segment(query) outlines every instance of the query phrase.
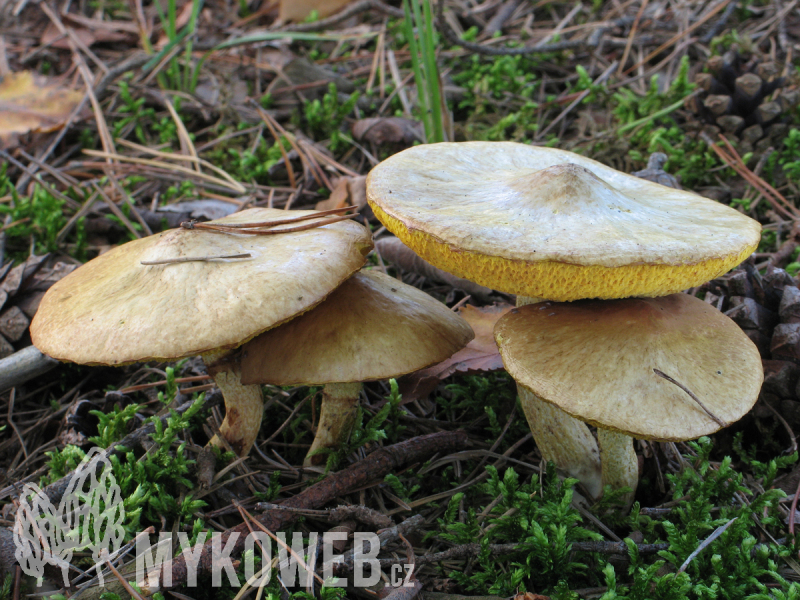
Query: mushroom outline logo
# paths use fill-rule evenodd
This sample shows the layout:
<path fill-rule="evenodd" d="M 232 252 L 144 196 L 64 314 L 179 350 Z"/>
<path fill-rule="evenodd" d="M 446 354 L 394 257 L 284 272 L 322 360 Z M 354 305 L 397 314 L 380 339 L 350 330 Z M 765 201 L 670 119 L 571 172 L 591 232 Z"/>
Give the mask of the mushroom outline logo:
<path fill-rule="evenodd" d="M 104 583 L 101 566 L 121 548 L 124 535 L 123 523 L 125 512 L 120 489 L 114 477 L 112 467 L 102 449 L 93 448 L 74 471 L 57 509 L 37 484 L 26 483 L 23 488 L 13 530 L 16 558 L 23 572 L 40 580 L 44 575 L 44 567 L 48 564 L 61 569 L 64 585 L 69 586 L 68 571 L 74 550 L 91 550 L 100 585 Z"/>

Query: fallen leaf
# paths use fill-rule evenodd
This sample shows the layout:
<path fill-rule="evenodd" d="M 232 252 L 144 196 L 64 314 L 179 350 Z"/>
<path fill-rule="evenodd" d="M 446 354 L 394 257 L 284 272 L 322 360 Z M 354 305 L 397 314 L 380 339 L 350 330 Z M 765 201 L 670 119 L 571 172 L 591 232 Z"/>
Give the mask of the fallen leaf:
<path fill-rule="evenodd" d="M 36 273 L 50 254 L 43 255 L 30 255 L 25 262 L 11 269 L 0 284 L 0 288 L 10 296 L 15 295 L 19 290 L 23 282 Z"/>
<path fill-rule="evenodd" d="M 303 93 L 313 95 L 326 93 L 328 89 L 327 81 L 335 84 L 338 92 L 349 93 L 355 91 L 355 85 L 348 79 L 338 74 L 328 67 L 317 64 L 304 57 L 294 57 L 283 65 L 282 72 L 285 77 L 291 83 L 292 87 L 315 83 L 324 83 L 315 89 L 305 89 Z M 276 86 L 271 93 L 279 93 L 283 90 L 283 86 Z"/>
<path fill-rule="evenodd" d="M 493 333 L 496 322 L 507 312 L 513 308 L 511 304 L 501 303 L 479 308 L 468 304 L 459 310 L 459 314 L 466 319 L 475 332 L 475 338 L 466 346 L 441 363 L 405 376 L 399 380 L 400 388 L 404 401 L 410 401 L 429 395 L 442 380 L 457 372 L 468 373 L 494 371 L 503 369 L 503 363 Z"/>
<path fill-rule="evenodd" d="M 315 210 L 329 210 L 337 208 L 342 208 L 349 205 L 349 194 L 348 177 L 342 177 L 338 179 L 328 199 L 318 202 L 315 207 Z"/>
<path fill-rule="evenodd" d="M 327 210 L 349 206 L 353 206 L 362 209 L 366 204 L 366 176 L 344 176 L 337 180 L 329 198 L 319 202 L 315 205 L 315 210 Z"/>
<path fill-rule="evenodd" d="M 373 118 L 360 119 L 353 124 L 352 129 L 353 136 L 359 141 L 366 141 L 379 146 L 386 144 L 399 144 L 410 145 L 417 141 L 423 141 L 423 130 L 421 122 L 399 117 L 379 117 Z"/>
<path fill-rule="evenodd" d="M 84 92 L 62 87 L 59 82 L 28 71 L 6 74 L 0 82 L 0 147 L 7 148 L 14 144 L 18 135 L 30 132 L 46 132 L 53 131 L 63 126 L 70 114 L 83 98 Z"/>
<path fill-rule="evenodd" d="M 367 204 L 366 195 L 366 175 L 351 177 L 348 180 L 348 188 L 350 195 L 350 200 L 352 205 L 360 209 L 364 208 Z"/>
<path fill-rule="evenodd" d="M 284 21 L 301 21 L 307 18 L 314 11 L 316 10 L 319 18 L 324 18 L 337 12 L 352 0 L 280 0 L 279 20 Z"/>
<path fill-rule="evenodd" d="M 104 21 L 82 18 L 81 22 L 75 23 L 71 28 L 74 34 L 85 46 L 89 47 L 97 43 L 129 43 L 136 39 L 137 29 L 131 30 L 130 23 L 115 21 Z M 51 22 L 47 26 L 40 39 L 40 43 L 54 48 L 65 49 L 70 49 L 69 41 L 66 36 L 61 34 L 57 26 Z"/>

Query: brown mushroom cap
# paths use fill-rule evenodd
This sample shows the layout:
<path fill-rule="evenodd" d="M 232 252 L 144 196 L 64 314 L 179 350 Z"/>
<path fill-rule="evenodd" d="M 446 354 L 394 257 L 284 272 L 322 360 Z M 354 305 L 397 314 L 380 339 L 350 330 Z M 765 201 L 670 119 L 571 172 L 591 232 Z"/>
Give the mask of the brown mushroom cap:
<path fill-rule="evenodd" d="M 175 229 L 121 245 L 96 258 L 56 283 L 46 294 L 30 327 L 34 345 L 53 358 L 86 364 L 117 364 L 157 359 L 173 360 L 218 349 L 234 348 L 250 338 L 315 306 L 365 262 L 365 256 L 372 247 L 370 232 L 356 222 L 343 221 L 308 230 L 274 235 L 251 235 L 220 233 L 199 230 Z M 314 211 L 291 211 L 255 208 L 210 222 L 221 224 L 258 222 L 308 214 Z M 251 258 L 143 265 L 141 261 L 240 254 L 250 253 Z"/>
<path fill-rule="evenodd" d="M 721 427 L 680 387 L 656 374 L 655 368 L 689 389 L 717 417 L 728 424 L 738 420 L 755 404 L 763 379 L 761 360 L 756 347 L 733 321 L 705 302 L 684 293 L 659 298 L 565 303 L 547 302 L 520 307 L 506 314 L 496 323 L 495 334 L 506 369 L 517 382 L 544 400 L 553 403 L 571 415 L 600 427 L 627 433 L 637 438 L 673 441 L 692 439 L 715 432 Z"/>
<path fill-rule="evenodd" d="M 760 224 L 733 209 L 690 192 L 673 189 L 616 171 L 598 162 L 570 152 L 507 142 L 469 142 L 418 145 L 395 155 L 373 168 L 367 179 L 367 198 L 377 217 L 407 245 L 427 261 L 451 273 L 501 291 L 560 301 L 584 298 L 612 298 L 665 295 L 708 281 L 739 263 L 754 250 L 760 239 Z"/>
<path fill-rule="evenodd" d="M 242 354 L 242 380 L 244 384 L 269 383 L 277 385 L 320 384 L 343 382 L 359 382 L 396 377 L 442 361 L 467 344 L 475 335 L 466 321 L 435 299 L 415 288 L 374 270 L 362 270 L 339 286 L 324 302 L 311 311 L 261 335 L 245 344 Z"/>

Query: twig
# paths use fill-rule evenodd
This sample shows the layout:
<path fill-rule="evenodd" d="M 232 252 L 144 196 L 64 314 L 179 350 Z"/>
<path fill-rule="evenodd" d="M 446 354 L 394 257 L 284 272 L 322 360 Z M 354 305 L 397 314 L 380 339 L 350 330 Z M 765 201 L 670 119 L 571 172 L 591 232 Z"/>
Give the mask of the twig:
<path fill-rule="evenodd" d="M 773 195 L 775 199 L 783 204 L 786 208 L 792 212 L 794 217 L 800 217 L 800 211 L 772 186 L 761 177 L 756 175 L 749 170 L 744 163 L 736 150 L 724 135 L 720 134 L 719 137 L 723 142 L 737 165 L 742 168 L 748 181 L 753 180 L 755 185 L 759 185 Z"/>
<path fill-rule="evenodd" d="M 106 559 L 106 564 L 113 574 L 118 580 L 123 587 L 131 596 L 135 600 L 144 600 L 140 594 L 135 590 L 113 565 L 109 559 L 107 551 L 104 551 Z"/>
<path fill-rule="evenodd" d="M 701 38 L 699 38 L 700 43 L 704 44 L 708 44 L 718 35 L 722 32 L 728 20 L 737 6 L 738 6 L 738 0 L 732 0 L 727 6 L 721 16 Z"/>
<path fill-rule="evenodd" d="M 633 42 L 636 36 L 639 24 L 642 16 L 649 3 L 649 0 L 643 0 L 633 22 L 623 54 L 623 55 L 619 62 L 619 75 L 623 74 Z"/>
<path fill-rule="evenodd" d="M 585 90 L 574 100 L 543 130 L 536 135 L 534 139 L 540 139 L 554 126 L 558 123 L 577 106 L 593 91 L 590 89 Z M 593 85 L 599 85 L 608 79 L 616 68 L 618 63 L 615 60 L 593 83 Z"/>
<path fill-rule="evenodd" d="M 58 365 L 59 361 L 41 353 L 38 349 L 31 345 L 5 358 L 0 361 L 0 392 L 13 388 L 49 371 Z"/>
<path fill-rule="evenodd" d="M 219 255 L 187 257 L 181 257 L 148 261 L 140 261 L 140 265 L 159 265 L 181 263 L 200 261 L 207 261 L 221 259 L 239 259 L 250 258 L 253 256 L 249 253 L 239 253 L 241 254 Z"/>
<path fill-rule="evenodd" d="M 707 12 L 707 14 L 697 20 L 685 30 L 679 32 L 672 37 L 666 42 L 661 45 L 637 63 L 625 71 L 626 74 L 636 71 L 641 65 L 645 64 L 684 37 L 689 35 L 693 31 L 702 25 L 708 20 L 729 4 L 733 0 L 727 0 L 722 2 Z"/>
<path fill-rule="evenodd" d="M 655 374 L 663 378 L 677 386 L 691 397 L 707 414 L 714 421 L 723 428 L 728 426 L 727 423 L 712 413 L 694 393 L 685 386 L 668 375 L 659 370 L 654 368 L 653 370 Z"/>
<path fill-rule="evenodd" d="M 449 560 L 469 558 L 477 555 L 484 549 L 479 543 L 455 546 L 444 551 L 415 557 L 416 565 L 422 565 Z M 601 541 L 593 541 L 591 542 L 572 542 L 571 551 L 594 552 L 615 555 L 628 555 L 629 547 L 623 542 Z M 510 554 L 516 552 L 521 552 L 533 547 L 533 544 L 508 543 L 506 544 L 489 544 L 489 551 L 494 555 Z M 636 544 L 639 554 L 654 554 L 668 549 L 670 544 L 664 543 L 658 544 Z M 390 559 L 379 559 L 381 567 L 388 567 L 394 564 L 407 562 L 408 558 L 392 558 Z"/>
<path fill-rule="evenodd" d="M 728 140 L 721 133 L 719 137 L 731 153 L 722 150 L 706 133 L 701 132 L 700 136 L 706 143 L 722 160 L 725 164 L 733 169 L 749 183 L 760 191 L 775 209 L 790 220 L 800 217 L 800 211 L 776 190 L 760 177 L 748 169 Z"/>
<path fill-rule="evenodd" d="M 307 214 L 289 218 L 258 222 L 246 223 L 233 223 L 225 224 L 223 227 L 237 229 L 237 228 L 244 229 L 271 227 L 283 225 L 289 223 L 294 223 L 314 219 L 325 216 L 343 213 L 347 212 L 351 210 L 356 210 L 352 206 L 349 206 L 322 211 L 317 211 L 311 214 Z M 207 225 L 207 223 L 196 224 L 192 222 L 192 226 L 185 226 L 189 229 L 203 225 Z"/>
<path fill-rule="evenodd" d="M 134 54 L 110 68 L 95 86 L 95 95 L 99 100 L 104 95 L 108 87 L 117 80 L 118 77 L 127 72 L 136 70 L 150 60 L 151 57 L 145 53 L 141 52 Z"/>
<path fill-rule="evenodd" d="M 417 437 L 391 446 L 380 448 L 362 460 L 324 479 L 285 501 L 285 506 L 300 508 L 314 508 L 323 505 L 331 500 L 371 481 L 380 480 L 389 473 L 395 472 L 404 464 L 418 462 L 437 452 L 448 452 L 468 444 L 468 437 L 464 431 L 436 433 Z M 272 531 L 279 530 L 297 518 L 295 514 L 275 509 L 257 517 L 257 521 Z M 163 565 L 163 569 L 171 569 L 173 587 L 185 584 L 188 573 L 185 558 L 181 555 Z M 245 535 L 248 531 L 246 523 L 240 525 L 221 534 L 222 545 L 226 548 L 231 534 L 239 534 L 235 542 L 231 542 L 231 555 L 238 555 L 244 548 Z M 210 540 L 203 547 L 196 565 L 198 573 L 206 573 L 211 570 L 213 558 Z"/>
<path fill-rule="evenodd" d="M 789 517 L 788 528 L 790 535 L 794 536 L 795 517 L 798 501 L 800 498 L 800 480 L 799 478 L 797 487 L 790 506 L 790 512 Z"/>
<path fill-rule="evenodd" d="M 774 267 L 782 267 L 790 260 L 791 256 L 800 243 L 800 221 L 796 221 L 793 225 L 786 239 L 781 245 L 776 252 L 773 253 L 769 260 L 770 265 Z"/>
<path fill-rule="evenodd" d="M 211 176 L 205 173 L 200 173 L 188 168 L 162 161 L 133 157 L 112 153 L 97 151 L 89 149 L 82 150 L 86 155 L 102 158 L 109 159 L 157 168 L 162 168 L 168 171 L 177 172 L 215 184 L 227 190 L 232 190 L 238 194 L 244 194 L 247 190 L 240 184 L 234 186 L 228 181 Z"/>
<path fill-rule="evenodd" d="M 451 28 L 443 16 L 443 1 L 438 4 L 437 17 L 439 29 L 446 39 L 452 43 L 467 49 L 481 54 L 493 56 L 512 56 L 554 52 L 570 49 L 589 47 L 591 43 L 584 40 L 573 40 L 542 45 L 526 46 L 521 48 L 493 47 L 467 41 L 460 38 Z M 608 29 L 602 26 L 602 30 Z M 602 36 L 598 36 L 598 42 Z"/>
<path fill-rule="evenodd" d="M 257 224 L 252 224 L 247 228 L 240 228 L 232 226 L 206 223 L 197 223 L 190 221 L 181 223 L 182 228 L 191 230 L 196 229 L 213 232 L 237 234 L 268 235 L 274 235 L 302 231 L 320 227 L 353 218 L 356 214 L 332 217 L 315 222 L 296 226 L 277 229 L 259 229 Z"/>
<path fill-rule="evenodd" d="M 393 527 L 394 523 L 390 518 L 375 510 L 365 506 L 359 505 L 343 505 L 333 509 L 326 509 L 320 510 L 297 508 L 289 508 L 276 504 L 265 502 L 260 502 L 255 505 L 255 510 L 260 511 L 275 509 L 286 510 L 309 516 L 318 516 L 333 522 L 339 523 L 353 519 L 371 527 L 379 529 L 384 529 Z"/>
<path fill-rule="evenodd" d="M 412 578 L 410 586 L 403 585 L 392 590 L 389 594 L 384 597 L 384 600 L 411 600 L 417 597 L 422 589 L 422 584 L 414 578 Z"/>
<path fill-rule="evenodd" d="M 12 388 L 9 398 L 7 414 L 7 422 L 12 428 L 18 439 L 26 459 L 28 458 L 28 451 L 24 440 L 17 426 L 12 419 L 16 392 L 16 388 Z"/>
<path fill-rule="evenodd" d="M 501 31 L 505 23 L 512 15 L 520 3 L 520 0 L 506 0 L 506 2 L 502 5 L 500 7 L 484 29 L 483 34 L 486 38 L 491 38 L 496 32 Z"/>
<path fill-rule="evenodd" d="M 126 394 L 156 387 L 167 384 L 167 380 L 161 380 L 159 381 L 131 386 L 118 390 L 119 394 Z M 198 376 L 193 376 L 177 378 L 173 379 L 175 384 L 209 380 L 212 378 L 207 375 L 200 375 Z"/>
<path fill-rule="evenodd" d="M 407 519 L 398 525 L 381 531 L 378 535 L 378 543 L 381 548 L 405 535 L 407 535 L 420 528 L 424 524 L 425 518 L 418 514 Z M 337 567 L 337 572 L 342 574 L 353 571 L 355 561 L 357 557 L 363 555 L 363 549 L 354 547 L 343 556 L 343 559 Z M 407 562 L 406 558 L 397 562 Z M 372 548 L 369 554 L 373 554 Z"/>
<path fill-rule="evenodd" d="M 782 424 L 786 430 L 790 438 L 791 444 L 790 448 L 786 453 L 790 455 L 795 453 L 798 449 L 798 445 L 794 433 L 788 423 L 780 413 L 766 401 L 762 403 L 770 410 L 771 410 L 776 417 Z"/>
<path fill-rule="evenodd" d="M 739 517 L 735 517 L 721 526 L 720 526 L 707 538 L 689 555 L 677 572 L 679 573 L 683 573 L 690 563 L 698 554 L 715 540 L 731 526 Z"/>

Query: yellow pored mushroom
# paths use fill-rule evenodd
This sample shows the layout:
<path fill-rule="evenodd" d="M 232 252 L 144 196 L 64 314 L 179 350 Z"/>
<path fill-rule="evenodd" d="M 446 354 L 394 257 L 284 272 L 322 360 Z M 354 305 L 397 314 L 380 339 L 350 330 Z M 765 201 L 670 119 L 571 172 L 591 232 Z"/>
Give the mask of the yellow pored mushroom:
<path fill-rule="evenodd" d="M 570 152 L 507 142 L 471 142 L 419 145 L 392 156 L 374 168 L 367 178 L 367 199 L 374 212 L 387 228 L 428 262 L 455 275 L 516 296 L 518 306 L 547 300 L 570 301 L 586 298 L 622 298 L 632 296 L 663 296 L 706 282 L 743 261 L 756 247 L 760 239 L 760 224 L 735 210 L 687 191 L 673 189 L 616 171 L 598 162 Z M 520 393 L 523 408 L 542 455 L 582 481 L 594 497 L 603 491 L 597 445 L 588 427 L 522 387 Z"/>
<path fill-rule="evenodd" d="M 317 433 L 305 462 L 307 466 L 324 461 L 324 457 L 315 451 L 324 448 L 336 448 L 347 439 L 352 428 L 363 382 L 398 377 L 442 361 L 466 345 L 475 336 L 469 324 L 443 304 L 421 291 L 374 270 L 362 270 L 339 286 L 325 301 L 312 310 L 251 340 L 242 349 L 242 380 L 244 384 L 265 383 L 277 385 L 324 385 Z"/>
<path fill-rule="evenodd" d="M 665 441 L 682 441 L 708 435 L 741 418 L 755 404 L 764 378 L 759 351 L 737 324 L 704 301 L 686 294 L 676 294 L 665 297 L 600 301 L 589 300 L 566 303 L 547 302 L 516 308 L 499 319 L 494 332 L 506 369 L 522 387 L 578 419 L 597 426 L 604 486 L 636 488 L 639 472 L 631 438 Z"/>
<path fill-rule="evenodd" d="M 226 414 L 220 433 L 242 457 L 248 453 L 260 428 L 263 404 L 259 385 L 241 386 L 238 363 L 229 359 L 230 352 L 253 337 L 314 307 L 361 266 L 372 247 L 371 235 L 363 226 L 351 221 L 340 221 L 311 229 L 270 235 L 262 235 L 179 228 L 123 244 L 83 265 L 51 287 L 43 299 L 30 327 L 33 343 L 43 353 L 60 360 L 93 365 L 114 365 L 153 360 L 173 360 L 201 354 L 225 398 Z M 260 208 L 247 210 L 208 223 L 229 226 L 314 215 L 314 211 L 287 211 Z"/>

